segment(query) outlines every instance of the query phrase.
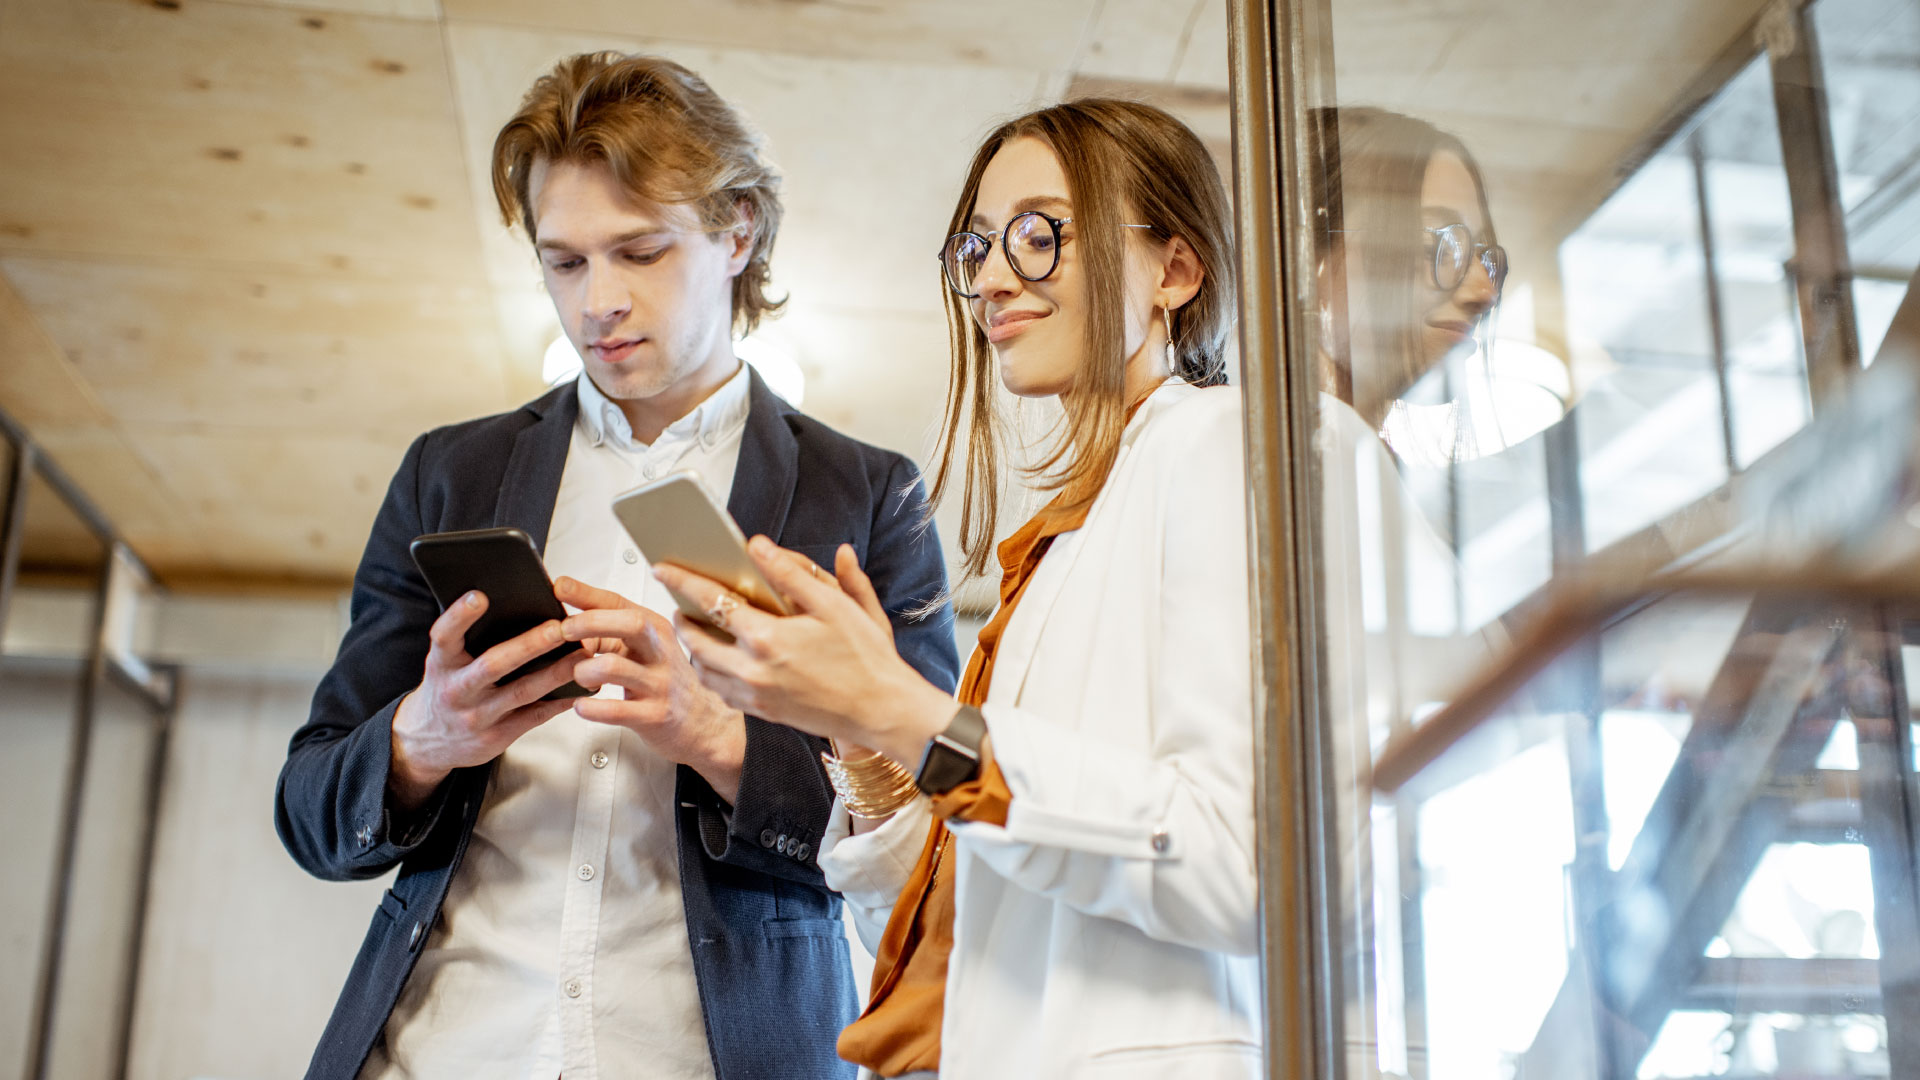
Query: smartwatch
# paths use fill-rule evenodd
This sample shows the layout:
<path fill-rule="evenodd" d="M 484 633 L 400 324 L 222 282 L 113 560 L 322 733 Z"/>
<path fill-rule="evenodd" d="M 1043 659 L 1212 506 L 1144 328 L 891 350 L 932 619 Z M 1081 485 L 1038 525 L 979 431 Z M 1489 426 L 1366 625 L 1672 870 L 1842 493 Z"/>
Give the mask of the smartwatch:
<path fill-rule="evenodd" d="M 978 777 L 981 767 L 981 750 L 987 731 L 983 716 L 977 706 L 965 705 L 960 708 L 944 731 L 929 740 L 915 774 L 915 783 L 921 791 L 933 796 L 941 795 Z"/>

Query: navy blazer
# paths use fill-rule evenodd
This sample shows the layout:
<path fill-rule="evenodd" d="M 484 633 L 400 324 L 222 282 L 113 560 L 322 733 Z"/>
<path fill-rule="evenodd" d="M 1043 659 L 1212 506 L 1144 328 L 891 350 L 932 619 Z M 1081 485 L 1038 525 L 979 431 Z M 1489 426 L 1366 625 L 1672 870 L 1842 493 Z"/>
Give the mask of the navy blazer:
<path fill-rule="evenodd" d="M 306 1075 L 317 1080 L 352 1080 L 375 1044 L 432 928 L 487 792 L 491 765 L 455 771 L 419 813 L 396 819 L 385 805 L 392 719 L 400 698 L 420 682 L 437 605 L 411 560 L 408 543 L 423 532 L 517 526 L 544 548 L 579 405 L 570 383 L 513 412 L 434 430 L 413 442 L 389 488 L 353 583 L 350 624 L 333 666 L 318 686 L 308 721 L 293 736 L 277 789 L 276 828 L 289 853 L 310 873 L 328 880 L 370 879 L 399 864 L 398 880 L 383 897 Z M 718 1080 L 854 1076 L 834 1052 L 838 1033 L 857 1013 L 839 898 L 827 890 L 815 861 L 832 797 L 818 755 L 825 742 L 750 717 L 738 803 L 728 807 L 692 768 L 677 770 L 678 854 L 687 927 L 708 1040 Z M 910 613 L 943 594 L 946 574 L 937 538 L 917 525 L 925 495 L 915 467 L 902 456 L 857 442 L 792 409 L 752 373 L 749 411 L 728 508 L 745 533 L 764 534 L 829 566 L 838 543 L 851 542 L 892 618 L 898 651 L 925 677 L 950 690 L 958 669 L 949 608 L 916 620 Z"/>

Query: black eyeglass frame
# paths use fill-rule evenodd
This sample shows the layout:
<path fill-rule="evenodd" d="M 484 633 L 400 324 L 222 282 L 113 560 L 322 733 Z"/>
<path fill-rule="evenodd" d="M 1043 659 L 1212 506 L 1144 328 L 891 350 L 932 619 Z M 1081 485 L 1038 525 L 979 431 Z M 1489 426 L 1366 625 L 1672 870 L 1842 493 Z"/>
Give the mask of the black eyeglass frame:
<path fill-rule="evenodd" d="M 1435 238 L 1436 242 L 1430 268 L 1433 285 L 1438 291 L 1450 293 L 1457 290 L 1471 272 L 1471 262 L 1478 261 L 1487 274 L 1496 293 L 1503 290 L 1505 280 L 1511 269 L 1506 249 L 1498 244 L 1475 243 L 1471 229 L 1462 222 L 1449 225 L 1425 228 L 1425 232 Z M 1467 252 L 1467 259 L 1449 285 L 1443 278 L 1442 269 L 1443 241 L 1449 238 L 1457 245 Z"/>
<path fill-rule="evenodd" d="M 979 241 L 985 248 L 980 264 L 983 269 L 997 243 L 1025 217 L 1036 217 L 1048 223 L 1053 239 L 1052 258 L 1046 271 L 1037 275 L 1027 275 L 1010 256 L 1005 256 L 1009 267 L 1022 281 L 1037 282 L 1045 280 L 1058 268 L 1062 241 L 1062 227 L 1073 222 L 1073 217 L 1055 218 L 1041 211 L 1030 210 L 1014 215 L 1002 229 L 985 235 L 967 230 L 950 235 L 935 254 L 942 267 L 943 279 L 951 291 L 966 299 L 978 298 L 979 294 L 965 291 L 954 279 L 952 266 L 948 254 L 956 241 L 964 237 Z M 1153 230 L 1151 225 L 1121 223 L 1123 228 Z M 1004 255 L 1006 244 L 998 243 Z"/>

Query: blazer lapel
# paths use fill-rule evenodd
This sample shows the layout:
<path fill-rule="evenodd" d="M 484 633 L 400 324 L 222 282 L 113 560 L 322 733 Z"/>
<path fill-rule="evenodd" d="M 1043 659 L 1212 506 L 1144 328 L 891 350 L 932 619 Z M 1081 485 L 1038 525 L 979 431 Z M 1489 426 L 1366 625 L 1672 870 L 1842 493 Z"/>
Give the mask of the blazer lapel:
<path fill-rule="evenodd" d="M 494 527 L 516 527 L 527 533 L 543 554 L 579 408 L 577 391 L 573 383 L 566 383 L 524 407 L 538 418 L 516 435 L 497 498 L 493 522 Z"/>
<path fill-rule="evenodd" d="M 727 509 L 747 537 L 763 534 L 778 542 L 784 529 L 797 479 L 798 445 L 785 417 L 793 409 L 768 389 L 757 373 L 750 370 L 749 410 Z"/>
<path fill-rule="evenodd" d="M 1127 465 L 1133 450 L 1157 411 L 1193 392 L 1190 387 L 1172 382 L 1153 393 L 1124 433 L 1117 456 L 1106 481 L 1081 528 L 1055 541 L 1055 548 L 1041 565 L 1020 604 L 996 662 L 989 697 L 995 704 L 1017 702 L 1033 662 L 1042 631 L 1071 574 L 1075 563 L 1091 537 L 1098 533 L 1103 509 L 1112 503 L 1112 494 L 1132 481 Z"/>
<path fill-rule="evenodd" d="M 989 699 L 997 704 L 1018 702 L 1035 656 L 1039 640 L 1054 607 L 1063 592 L 1072 570 L 1089 537 L 1097 528 L 1106 494 L 1120 479 L 1130 446 L 1123 445 L 1111 471 L 1109 480 L 1081 528 L 1056 539 L 1028 587 L 1008 628 L 1008 634 L 996 659 L 989 692 Z"/>

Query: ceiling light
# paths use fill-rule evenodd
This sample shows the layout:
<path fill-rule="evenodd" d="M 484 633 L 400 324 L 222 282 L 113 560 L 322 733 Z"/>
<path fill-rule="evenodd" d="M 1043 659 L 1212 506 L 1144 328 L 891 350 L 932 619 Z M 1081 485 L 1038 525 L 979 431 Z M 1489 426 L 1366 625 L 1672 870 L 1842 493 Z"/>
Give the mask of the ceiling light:
<path fill-rule="evenodd" d="M 542 363 L 542 379 L 550 387 L 576 378 L 583 367 L 583 360 L 563 333 L 554 339 L 545 350 Z"/>
<path fill-rule="evenodd" d="M 763 337 L 749 337 L 735 342 L 735 353 L 740 359 L 753 366 L 772 391 L 797 408 L 803 404 L 806 375 L 791 351 L 778 341 Z"/>

